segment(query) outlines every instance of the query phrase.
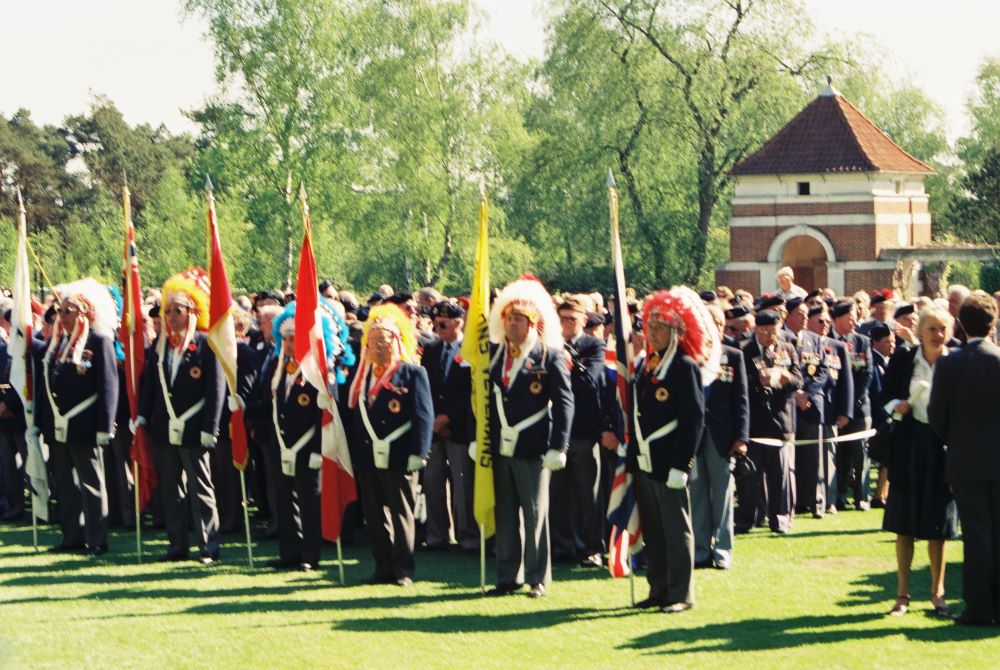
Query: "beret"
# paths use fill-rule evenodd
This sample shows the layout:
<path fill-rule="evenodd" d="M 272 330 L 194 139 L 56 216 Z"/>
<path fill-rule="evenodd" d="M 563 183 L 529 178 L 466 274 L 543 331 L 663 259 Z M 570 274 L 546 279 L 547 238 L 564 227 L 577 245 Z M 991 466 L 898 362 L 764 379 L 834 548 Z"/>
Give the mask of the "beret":
<path fill-rule="evenodd" d="M 599 325 L 604 325 L 606 322 L 605 316 L 594 312 L 587 312 L 587 317 L 585 325 L 588 328 L 595 327 Z"/>
<path fill-rule="evenodd" d="M 784 304 L 784 299 L 777 295 L 771 294 L 765 294 L 760 297 L 758 301 L 757 308 L 758 311 L 762 310 L 766 310 L 772 307 L 776 307 Z"/>
<path fill-rule="evenodd" d="M 905 303 L 896 308 L 894 312 L 894 319 L 906 315 L 915 313 L 915 306 L 911 303 Z"/>
<path fill-rule="evenodd" d="M 831 309 L 831 316 L 834 318 L 842 317 L 850 313 L 854 306 L 854 303 L 850 302 L 835 303 Z"/>
<path fill-rule="evenodd" d="M 385 298 L 384 301 L 393 304 L 400 305 L 413 300 L 412 293 L 404 291 L 400 292 L 397 292 L 390 296 Z"/>
<path fill-rule="evenodd" d="M 465 311 L 458 305 L 448 301 L 438 301 L 431 309 L 430 315 L 433 317 L 450 318 L 465 318 Z"/>
<path fill-rule="evenodd" d="M 814 289 L 809 291 L 806 295 L 806 300 L 810 300 L 810 299 L 818 297 L 821 293 L 819 289 Z"/>
<path fill-rule="evenodd" d="M 791 298 L 786 302 L 786 306 L 789 312 L 793 311 L 804 302 L 804 298 L 796 296 Z"/>
<path fill-rule="evenodd" d="M 812 317 L 818 315 L 826 311 L 825 305 L 817 305 L 810 308 L 807 315 L 811 318 Z"/>
<path fill-rule="evenodd" d="M 763 310 L 758 313 L 756 317 L 756 324 L 759 326 L 768 326 L 778 324 L 781 318 L 778 312 L 771 310 Z"/>
<path fill-rule="evenodd" d="M 739 304 L 725 311 L 725 315 L 726 319 L 733 319 L 740 318 L 749 314 L 751 310 L 744 304 Z"/>
<path fill-rule="evenodd" d="M 717 300 L 718 296 L 714 290 L 705 290 L 698 293 L 701 300 L 707 303 L 713 302 Z"/>
<path fill-rule="evenodd" d="M 890 335 L 892 332 L 888 326 L 884 324 L 880 324 L 873 327 L 869 332 L 870 337 L 872 341 L 880 340 Z"/>

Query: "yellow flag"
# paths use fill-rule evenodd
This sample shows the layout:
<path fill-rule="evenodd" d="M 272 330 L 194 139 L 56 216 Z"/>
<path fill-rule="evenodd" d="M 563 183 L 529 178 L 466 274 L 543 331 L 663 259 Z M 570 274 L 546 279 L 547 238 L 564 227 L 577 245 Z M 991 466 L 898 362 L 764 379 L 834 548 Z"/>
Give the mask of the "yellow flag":
<path fill-rule="evenodd" d="M 474 517 L 484 530 L 484 539 L 495 534 L 495 507 L 489 417 L 489 335 L 488 323 L 490 291 L 488 243 L 488 201 L 482 192 L 479 210 L 479 233 L 470 301 L 461 353 L 462 358 L 472 366 L 472 404 L 477 423 L 476 430 L 476 458 L 474 488 Z"/>

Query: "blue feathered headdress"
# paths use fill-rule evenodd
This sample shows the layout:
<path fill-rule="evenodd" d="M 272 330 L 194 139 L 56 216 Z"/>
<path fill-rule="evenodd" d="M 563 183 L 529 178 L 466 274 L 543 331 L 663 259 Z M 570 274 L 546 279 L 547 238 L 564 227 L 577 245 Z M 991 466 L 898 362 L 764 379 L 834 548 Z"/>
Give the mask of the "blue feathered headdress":
<path fill-rule="evenodd" d="M 322 315 L 321 323 L 327 357 L 328 370 L 335 370 L 338 384 L 344 383 L 346 379 L 344 368 L 355 364 L 355 355 L 348 343 L 348 329 L 344 320 L 329 301 L 321 297 L 320 304 Z M 281 350 L 283 338 L 281 331 L 281 325 L 291 318 L 294 324 L 296 302 L 294 301 L 285 306 L 284 311 L 273 321 L 273 332 L 276 350 Z"/>
<path fill-rule="evenodd" d="M 115 304 L 118 319 L 121 319 L 123 311 L 123 297 L 117 286 L 110 284 L 106 286 Z M 124 347 L 116 335 L 114 342 L 116 357 L 119 361 L 124 361 L 125 357 Z"/>

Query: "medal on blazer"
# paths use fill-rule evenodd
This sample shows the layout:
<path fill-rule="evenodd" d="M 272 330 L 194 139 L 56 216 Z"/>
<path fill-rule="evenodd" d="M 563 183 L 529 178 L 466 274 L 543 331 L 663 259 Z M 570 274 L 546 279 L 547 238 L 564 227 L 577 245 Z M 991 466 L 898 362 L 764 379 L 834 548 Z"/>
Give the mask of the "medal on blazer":
<path fill-rule="evenodd" d="M 669 393 L 667 389 L 661 387 L 656 390 L 655 395 L 656 400 L 660 402 L 664 402 L 669 398 Z"/>
<path fill-rule="evenodd" d="M 816 374 L 817 368 L 815 364 L 813 363 L 809 363 L 807 367 L 806 371 L 809 376 L 813 376 Z"/>
<path fill-rule="evenodd" d="M 305 407 L 310 404 L 310 396 L 306 393 L 302 393 L 297 396 L 297 401 L 300 406 Z"/>
<path fill-rule="evenodd" d="M 296 373 L 299 367 L 299 365 L 297 361 L 293 359 L 290 359 L 285 366 L 286 373 L 291 375 Z"/>
<path fill-rule="evenodd" d="M 543 388 L 543 384 L 537 379 L 529 384 L 529 390 L 533 395 L 539 395 Z"/>
<path fill-rule="evenodd" d="M 194 366 L 190 368 L 189 374 L 192 379 L 199 379 L 202 375 L 202 370 L 199 366 Z"/>
<path fill-rule="evenodd" d="M 393 398 L 387 403 L 387 407 L 390 412 L 394 414 L 398 414 L 401 410 L 401 405 L 399 399 Z"/>

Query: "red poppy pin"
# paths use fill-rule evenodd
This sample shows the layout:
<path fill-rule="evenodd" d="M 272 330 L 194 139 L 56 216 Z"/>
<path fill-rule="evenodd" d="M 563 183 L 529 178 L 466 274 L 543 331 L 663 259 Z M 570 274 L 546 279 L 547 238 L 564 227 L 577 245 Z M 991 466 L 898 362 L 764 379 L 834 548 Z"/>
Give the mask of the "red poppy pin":
<path fill-rule="evenodd" d="M 193 352 L 196 350 L 196 346 L 194 342 L 192 342 L 188 344 L 188 351 Z"/>

